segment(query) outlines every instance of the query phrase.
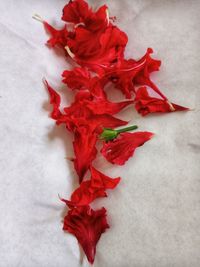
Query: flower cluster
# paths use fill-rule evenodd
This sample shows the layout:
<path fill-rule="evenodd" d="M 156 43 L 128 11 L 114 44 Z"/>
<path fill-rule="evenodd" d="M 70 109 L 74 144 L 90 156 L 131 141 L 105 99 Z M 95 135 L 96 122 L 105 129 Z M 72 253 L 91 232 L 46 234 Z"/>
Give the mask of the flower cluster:
<path fill-rule="evenodd" d="M 66 86 L 66 90 L 74 91 L 74 100 L 72 104 L 61 109 L 61 96 L 45 81 L 53 108 L 51 115 L 58 125 L 64 124 L 67 130 L 73 133 L 74 138 L 73 142 L 74 154 L 73 162 L 80 184 L 68 200 L 60 199 L 68 206 L 68 212 L 64 219 L 63 229 L 73 234 L 81 245 L 90 263 L 94 261 L 97 243 L 102 233 L 109 227 L 106 217 L 106 209 L 93 210 L 89 205 L 96 199 L 102 197 L 107 197 L 107 190 L 115 188 L 120 181 L 121 177 L 111 178 L 94 168 L 93 162 L 97 154 L 97 141 L 102 141 L 102 147 L 100 151 L 105 158 L 113 164 L 123 165 L 134 153 L 136 149 L 152 138 L 153 132 L 129 132 L 138 128 L 136 125 L 118 129 L 114 129 L 129 123 L 114 116 L 119 112 L 131 104 L 143 117 L 151 113 L 162 113 L 187 110 L 187 108 L 172 103 L 151 80 L 151 73 L 159 70 L 162 61 L 152 58 L 153 49 L 149 48 L 141 59 L 125 59 L 124 54 L 128 39 L 127 35 L 114 24 L 115 17 L 109 17 L 108 7 L 104 4 L 96 12 L 83 0 L 70 1 L 63 9 L 62 19 L 65 23 L 63 29 L 56 29 L 45 21 L 41 21 L 51 36 L 47 43 L 50 47 L 60 47 L 65 53 L 66 59 L 74 60 L 75 68 L 62 72 L 62 81 Z M 120 102 L 112 102 L 108 99 L 105 88 L 108 83 L 112 85 L 109 90 L 120 90 L 126 99 Z M 90 179 L 85 178 L 90 173 Z"/>

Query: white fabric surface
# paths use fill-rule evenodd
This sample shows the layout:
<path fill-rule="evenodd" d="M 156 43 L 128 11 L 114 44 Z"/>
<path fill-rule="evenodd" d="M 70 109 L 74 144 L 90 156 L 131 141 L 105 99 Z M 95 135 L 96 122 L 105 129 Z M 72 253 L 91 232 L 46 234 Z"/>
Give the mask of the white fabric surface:
<path fill-rule="evenodd" d="M 134 156 L 122 167 L 113 166 L 99 156 L 94 165 L 113 177 L 120 175 L 123 179 L 117 189 L 109 192 L 109 197 L 95 202 L 94 208 L 105 206 L 108 211 L 108 220 L 111 227 L 101 238 L 97 246 L 95 267 L 200 267 L 200 261 L 200 201 L 200 137 L 200 103 L 200 52 L 199 45 L 200 37 L 199 22 L 200 1 L 174 0 L 109 0 L 101 1 L 90 1 L 95 8 L 106 2 L 109 7 L 111 16 L 117 15 L 117 25 L 129 35 L 129 41 L 126 51 L 126 57 L 140 58 L 145 52 L 147 47 L 152 47 L 155 52 L 154 56 L 163 61 L 160 72 L 153 74 L 153 79 L 173 102 L 194 108 L 192 112 L 161 115 L 142 118 L 130 107 L 119 117 L 131 119 L 130 124 L 138 124 L 141 130 L 147 130 L 156 133 L 153 139 L 138 150 Z M 1 0 L 0 5 L 0 59 L 1 63 L 0 76 L 1 129 L 0 133 L 1 147 L 0 161 L 1 165 L 0 184 L 0 267 L 70 267 L 89 266 L 86 259 L 82 254 L 74 237 L 62 231 L 62 219 L 65 211 L 64 206 L 58 198 L 58 193 L 66 199 L 77 186 L 77 178 L 72 165 L 64 157 L 72 155 L 72 136 L 61 127 L 57 128 L 48 116 L 51 109 L 48 103 L 48 96 L 41 79 L 45 76 L 51 84 L 63 92 L 60 74 L 69 67 L 59 50 L 49 50 L 44 44 L 48 37 L 41 24 L 30 18 L 36 12 L 55 26 L 60 26 L 61 9 L 67 1 L 61 0 Z M 66 102 L 70 103 L 73 96 L 69 92 Z"/>

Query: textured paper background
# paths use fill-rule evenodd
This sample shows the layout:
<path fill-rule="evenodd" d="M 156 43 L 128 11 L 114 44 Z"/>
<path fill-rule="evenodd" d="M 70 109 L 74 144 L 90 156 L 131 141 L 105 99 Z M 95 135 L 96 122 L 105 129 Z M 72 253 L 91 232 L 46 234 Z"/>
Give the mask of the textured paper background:
<path fill-rule="evenodd" d="M 161 72 L 153 74 L 153 79 L 173 102 L 195 108 L 193 112 L 151 116 L 143 119 L 129 108 L 119 117 L 131 119 L 131 123 L 138 124 L 140 129 L 155 132 L 156 136 L 149 142 L 139 149 L 133 158 L 123 167 L 116 167 L 107 163 L 99 156 L 94 165 L 114 177 L 120 175 L 123 179 L 119 187 L 109 194 L 109 198 L 96 201 L 93 206 L 98 207 L 105 206 L 108 211 L 108 218 L 111 228 L 103 235 L 97 247 L 95 267 L 200 267 L 200 193 L 200 73 L 200 26 L 200 1 L 142 0 L 116 0 L 98 1 L 90 1 L 95 8 L 106 2 L 110 9 L 110 14 L 118 16 L 117 25 L 129 35 L 129 41 L 126 52 L 127 57 L 140 58 L 145 52 L 147 47 L 152 47 L 157 58 L 162 59 Z M 1 0 L 0 5 L 0 85 L 0 115 L 1 125 L 0 138 L 1 146 L 0 161 L 1 165 L 0 182 L 0 267 L 87 267 L 88 263 L 81 253 L 74 237 L 62 231 L 62 218 L 65 211 L 63 204 L 59 201 L 57 193 L 67 198 L 77 185 L 76 175 L 71 165 L 64 157 L 72 155 L 71 135 L 62 128 L 56 128 L 53 121 L 47 117 L 50 110 L 47 93 L 42 85 L 42 78 L 46 77 L 53 86 L 63 92 L 60 75 L 64 69 L 69 67 L 59 50 L 53 51 L 44 46 L 47 36 L 41 24 L 31 19 L 32 14 L 37 13 L 54 25 L 59 27 L 62 8 L 66 2 L 62 0 Z M 73 95 L 69 92 L 66 100 L 69 104 Z"/>

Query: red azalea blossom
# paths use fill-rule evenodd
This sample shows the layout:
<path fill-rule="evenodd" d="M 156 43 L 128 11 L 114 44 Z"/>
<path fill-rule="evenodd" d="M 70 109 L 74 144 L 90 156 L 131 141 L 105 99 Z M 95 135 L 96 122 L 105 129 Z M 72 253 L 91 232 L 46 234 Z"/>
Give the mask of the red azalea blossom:
<path fill-rule="evenodd" d="M 129 133 L 125 132 L 127 133 L 121 133 L 118 138 L 103 144 L 103 149 L 102 147 L 101 152 L 106 159 L 110 162 L 114 164 L 122 165 L 132 156 L 133 156 L 135 149 L 142 145 L 147 141 L 151 139 L 153 135 L 153 133 L 149 132 L 143 132 Z"/>
<path fill-rule="evenodd" d="M 88 206 L 83 206 L 81 207 L 74 208 L 70 210 L 69 210 L 67 215 L 65 216 L 64 221 L 63 230 L 67 231 L 75 236 L 82 247 L 87 257 L 89 262 L 93 264 L 96 252 L 96 246 L 101 236 L 109 226 L 106 219 L 106 209 L 104 208 L 95 211 Z"/>
<path fill-rule="evenodd" d="M 120 177 L 115 178 L 111 178 L 98 171 L 93 167 L 91 165 L 90 169 L 91 173 L 91 177 L 90 180 L 84 181 L 80 184 L 80 187 L 75 190 L 72 195 L 70 200 L 71 201 L 62 199 L 69 207 L 78 206 L 83 206 L 88 205 L 92 202 L 97 198 L 101 197 L 105 197 L 107 196 L 106 191 L 108 189 L 113 189 L 117 186 L 120 181 Z"/>
<path fill-rule="evenodd" d="M 150 48 L 148 48 L 146 53 L 141 59 L 137 61 L 133 59 L 126 60 L 126 59 L 121 60 L 118 64 L 114 65 L 114 67 L 109 69 L 105 71 L 104 76 L 115 84 L 115 87 L 119 89 L 124 93 L 127 98 L 131 98 L 131 95 L 133 91 L 135 94 L 135 86 L 140 85 L 147 85 L 157 92 L 163 96 L 163 95 L 160 91 L 153 83 L 150 79 L 150 73 L 154 71 L 158 71 L 162 61 L 151 58 L 150 54 L 154 51 Z"/>
<path fill-rule="evenodd" d="M 65 116 L 62 117 L 61 120 L 58 120 L 58 123 L 63 123 L 67 122 L 68 126 L 70 121 L 70 129 L 74 129 L 72 128 L 90 124 L 90 127 L 94 130 L 98 127 L 108 127 L 113 128 L 125 125 L 127 124 L 127 122 L 111 116 L 111 114 L 115 113 L 121 110 L 125 107 L 134 102 L 130 101 L 126 101 L 118 103 L 113 103 L 109 101 L 103 97 L 99 98 L 95 98 L 88 90 L 81 90 L 76 94 L 74 103 L 71 104 L 71 106 L 64 108 Z M 95 102 L 96 104 L 96 110 L 95 107 Z"/>
<path fill-rule="evenodd" d="M 188 108 L 177 105 L 178 104 L 171 103 L 167 100 L 159 99 L 161 98 L 152 97 L 149 95 L 146 87 L 142 87 L 138 89 L 136 93 L 135 103 L 135 107 L 138 112 L 139 113 L 143 116 L 145 116 L 150 113 L 160 112 L 165 113 L 165 112 L 184 111 L 189 110 Z"/>

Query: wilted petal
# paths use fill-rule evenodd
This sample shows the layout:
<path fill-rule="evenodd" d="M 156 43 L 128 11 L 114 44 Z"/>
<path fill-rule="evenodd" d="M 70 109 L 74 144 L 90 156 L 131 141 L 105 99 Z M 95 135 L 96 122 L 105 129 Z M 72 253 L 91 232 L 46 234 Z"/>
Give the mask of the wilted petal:
<path fill-rule="evenodd" d="M 77 24 L 85 21 L 86 18 L 91 16 L 92 15 L 92 11 L 89 7 L 87 3 L 83 0 L 75 0 L 73 1 L 69 1 L 69 3 L 65 5 L 63 9 L 63 13 L 62 20 L 73 23 Z"/>
<path fill-rule="evenodd" d="M 66 200 L 62 199 L 69 207 L 78 206 L 83 206 L 88 205 L 92 202 L 97 198 L 101 197 L 105 197 L 107 196 L 106 191 L 108 189 L 113 189 L 117 186 L 120 181 L 120 177 L 115 178 L 111 178 L 96 170 L 94 167 L 90 167 L 91 175 L 90 180 L 84 181 L 80 184 L 80 185 L 73 193 L 70 200 Z"/>
<path fill-rule="evenodd" d="M 96 246 L 101 236 L 109 226 L 106 219 L 106 209 L 102 208 L 98 210 L 93 210 L 88 206 L 82 206 L 84 207 L 79 207 L 69 210 L 67 215 L 65 216 L 64 221 L 63 230 L 67 231 L 75 236 L 82 247 L 87 257 L 89 262 L 93 264 L 94 260 L 96 252 Z"/>
<path fill-rule="evenodd" d="M 102 147 L 101 152 L 106 159 L 110 162 L 114 164 L 122 165 L 132 156 L 133 156 L 135 149 L 142 145 L 147 141 L 151 139 L 153 135 L 153 133 L 149 132 L 138 132 L 134 133 L 123 133 L 119 135 L 119 137 L 113 140 L 103 144 L 103 149 Z"/>
<path fill-rule="evenodd" d="M 177 105 L 178 104 L 171 103 L 167 100 L 162 99 L 160 98 L 152 97 L 149 95 L 146 87 L 142 87 L 138 89 L 136 93 L 135 103 L 135 107 L 138 112 L 139 113 L 143 116 L 144 116 L 150 113 L 155 113 L 159 112 L 164 113 L 168 112 L 181 111 L 185 111 L 189 110 L 188 108 Z"/>
<path fill-rule="evenodd" d="M 85 68 L 81 68 L 77 67 L 72 70 L 65 70 L 62 75 L 64 77 L 63 82 L 66 83 L 69 88 L 73 90 L 88 89 L 90 88 L 90 84 L 91 78 L 89 71 Z"/>
<path fill-rule="evenodd" d="M 140 85 L 146 85 L 150 86 L 154 90 L 162 95 L 162 94 L 158 88 L 154 85 L 150 79 L 150 73 L 154 71 L 158 71 L 161 64 L 160 60 L 153 59 L 150 55 L 153 51 L 151 48 L 148 48 L 146 53 L 142 58 L 138 60 L 130 59 L 129 60 L 123 59 L 117 63 L 114 67 L 107 70 L 104 75 L 106 75 L 110 81 L 112 81 L 115 85 L 115 87 L 119 89 L 125 94 L 126 98 L 131 98 L 133 91 L 135 94 L 135 86 Z"/>
<path fill-rule="evenodd" d="M 55 29 L 55 28 L 45 21 L 43 23 L 45 28 L 49 33 L 51 36 L 51 37 L 47 42 L 48 45 L 52 47 L 58 46 L 57 45 L 62 47 L 63 49 L 66 45 L 67 47 L 68 36 L 68 32 L 66 26 L 66 25 L 60 30 Z"/>
<path fill-rule="evenodd" d="M 74 166 L 76 170 L 79 177 L 79 182 L 81 183 L 85 174 L 90 166 L 92 161 L 96 158 L 97 150 L 95 146 L 97 141 L 97 134 L 84 127 L 79 127 L 81 128 L 77 128 L 75 132 L 73 145 L 74 149 L 75 157 L 74 162 Z"/>
<path fill-rule="evenodd" d="M 119 102 L 117 103 L 110 102 L 110 101 L 106 99 L 107 100 L 87 101 L 87 107 L 95 114 L 108 114 L 112 115 L 117 113 L 119 112 L 126 107 L 134 102 L 134 101 L 131 100 Z"/>
<path fill-rule="evenodd" d="M 114 189 L 120 181 L 121 178 L 119 177 L 115 178 L 111 178 L 105 175 L 97 170 L 93 167 L 90 168 L 91 172 L 91 187 L 94 188 L 101 188 L 105 190 L 108 189 Z"/>
<path fill-rule="evenodd" d="M 45 79 L 45 84 L 48 90 L 50 97 L 50 104 L 54 105 L 53 106 L 53 110 L 51 114 L 51 118 L 52 118 L 56 120 L 63 116 L 62 115 L 59 108 L 60 108 L 61 99 L 59 94 L 50 86 L 46 80 Z"/>

